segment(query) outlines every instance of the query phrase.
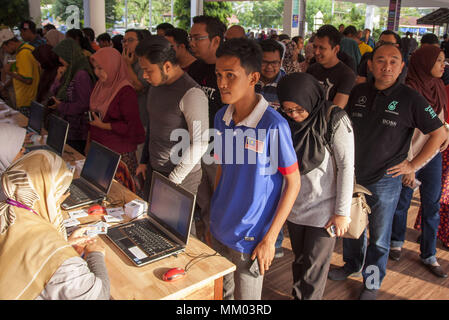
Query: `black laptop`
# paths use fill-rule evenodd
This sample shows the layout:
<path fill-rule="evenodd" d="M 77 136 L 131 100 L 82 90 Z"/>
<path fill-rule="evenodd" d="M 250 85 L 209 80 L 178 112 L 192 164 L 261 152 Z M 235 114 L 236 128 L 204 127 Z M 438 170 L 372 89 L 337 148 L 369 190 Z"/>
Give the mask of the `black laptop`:
<path fill-rule="evenodd" d="M 39 145 L 31 146 L 26 148 L 26 153 L 34 150 L 43 149 L 48 150 L 54 152 L 60 156 L 62 156 L 64 149 L 65 144 L 67 139 L 69 127 L 69 123 L 61 118 L 53 114 L 49 115 L 49 122 L 48 135 L 46 145 Z"/>
<path fill-rule="evenodd" d="M 136 266 L 141 266 L 180 252 L 185 250 L 189 236 L 195 204 L 196 196 L 180 186 L 175 184 L 164 176 L 154 171 L 153 170 L 152 177 L 148 212 L 145 218 L 116 226 L 108 229 L 107 236 Z"/>
<path fill-rule="evenodd" d="M 41 104 L 35 101 L 32 101 L 30 107 L 30 115 L 27 127 L 26 126 L 27 133 L 31 133 L 29 132 L 41 135 L 41 130 L 44 117 L 45 107 Z"/>
<path fill-rule="evenodd" d="M 92 141 L 80 175 L 80 178 L 73 180 L 70 186 L 70 196 L 60 205 L 64 210 L 68 210 L 86 205 L 103 201 L 109 192 L 114 177 L 121 157 L 121 155 L 94 141 Z"/>

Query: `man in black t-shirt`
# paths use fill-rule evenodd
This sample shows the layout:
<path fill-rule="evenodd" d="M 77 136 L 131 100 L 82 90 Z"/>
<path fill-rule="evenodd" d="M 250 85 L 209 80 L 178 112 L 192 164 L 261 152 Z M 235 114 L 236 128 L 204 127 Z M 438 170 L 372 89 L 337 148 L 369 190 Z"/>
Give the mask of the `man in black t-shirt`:
<path fill-rule="evenodd" d="M 193 24 L 189 34 L 190 47 L 194 56 L 198 59 L 189 66 L 188 73 L 202 88 L 209 100 L 209 128 L 213 130 L 214 124 L 215 113 L 223 106 L 219 90 L 217 84 L 217 80 L 215 70 L 216 56 L 216 52 L 218 48 L 223 41 L 226 27 L 220 20 L 214 17 L 206 16 L 197 16 L 193 18 Z M 205 164 L 202 160 L 202 180 L 198 188 L 197 199 L 197 203 L 201 210 L 201 218 L 203 225 L 197 225 L 205 230 L 195 230 L 202 240 L 207 240 L 208 234 L 210 200 L 212 196 L 215 180 L 216 168 L 216 164 Z M 206 152 L 213 153 L 212 149 Z"/>
<path fill-rule="evenodd" d="M 340 46 L 341 35 L 336 28 L 330 25 L 324 25 L 318 30 L 313 43 L 315 59 L 317 63 L 313 64 L 307 69 L 307 73 L 312 74 L 324 87 L 326 94 L 326 99 L 343 108 L 346 106 L 351 90 L 355 82 L 355 74 L 351 69 L 339 60 L 337 56 Z"/>
<path fill-rule="evenodd" d="M 344 267 L 329 270 L 329 279 L 340 280 L 363 271 L 364 287 L 359 299 L 366 300 L 375 299 L 386 272 L 393 218 L 402 187 L 402 175 L 416 171 L 439 150 L 446 137 L 444 126 L 427 101 L 419 93 L 398 81 L 399 74 L 404 66 L 400 49 L 389 42 L 374 49 L 372 60 L 367 62 L 375 80 L 358 85 L 352 90 L 346 110 L 353 123 L 355 142 L 355 170 L 357 181 L 371 191 L 374 195 L 366 197 L 372 211 L 369 217 L 369 244 L 366 248 L 366 230 L 358 240 L 343 239 L 343 251 Z M 406 160 L 412 136 L 415 128 L 430 136 L 421 152 L 411 161 Z"/>

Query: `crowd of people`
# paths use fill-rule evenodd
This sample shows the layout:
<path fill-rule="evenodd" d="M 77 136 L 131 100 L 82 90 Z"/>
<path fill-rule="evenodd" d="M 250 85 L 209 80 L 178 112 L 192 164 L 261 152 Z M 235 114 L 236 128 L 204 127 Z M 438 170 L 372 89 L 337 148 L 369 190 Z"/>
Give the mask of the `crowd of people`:
<path fill-rule="evenodd" d="M 91 28 L 68 30 L 65 36 L 51 25 L 43 26 L 43 36 L 38 35 L 34 21 L 20 23 L 20 39 L 8 28 L 0 28 L 1 98 L 28 117 L 31 101 L 37 101 L 70 123 L 67 144 L 86 156 L 93 140 L 120 154 L 132 181 L 141 175 L 146 183 L 138 186 L 137 193 L 147 200 L 153 170 L 197 195 L 195 235 L 235 264 L 236 271 L 223 277 L 223 295 L 224 299 L 261 299 L 264 275 L 275 258 L 283 256 L 282 243 L 286 224 L 294 255 L 292 293 L 293 299 L 322 299 L 327 279 L 342 281 L 351 276 L 364 276 L 359 299 L 375 300 L 387 271 L 387 259 L 399 261 L 406 231 L 407 214 L 414 190 L 418 184 L 422 204 L 414 227 L 420 230 L 420 259 L 436 277 L 448 277 L 436 259 L 437 239 L 449 248 L 449 155 L 448 94 L 448 69 L 437 36 L 432 34 L 423 35 L 420 46 L 404 53 L 400 37 L 394 31 L 384 30 L 375 43 L 368 28 L 361 33 L 353 26 L 324 25 L 309 39 L 284 35 L 254 39 L 239 25 L 228 27 L 216 17 L 196 16 L 190 30 L 183 30 L 166 23 L 158 26 L 156 36 L 146 30 L 128 29 L 123 36 L 95 35 Z M 63 225 L 60 204 L 73 177 L 61 157 L 46 151 L 35 151 L 24 155 L 23 145 L 30 139 L 24 129 L 8 124 L 0 124 L 0 139 L 5 142 L 0 151 L 1 194 L 0 211 L 0 263 L 4 276 L 0 277 L 0 297 L 28 299 L 108 299 L 110 286 L 104 258 L 105 250 L 95 239 L 86 237 L 82 228 L 68 236 Z M 343 267 L 329 269 L 336 238 L 327 231 L 332 226 L 337 237 L 343 236 L 349 227 L 354 179 L 372 193 L 367 199 L 371 212 L 368 226 L 359 239 L 343 238 Z M 179 143 L 187 136 L 188 143 L 179 155 Z M 93 119 L 87 117 L 87 111 L 92 111 Z"/>

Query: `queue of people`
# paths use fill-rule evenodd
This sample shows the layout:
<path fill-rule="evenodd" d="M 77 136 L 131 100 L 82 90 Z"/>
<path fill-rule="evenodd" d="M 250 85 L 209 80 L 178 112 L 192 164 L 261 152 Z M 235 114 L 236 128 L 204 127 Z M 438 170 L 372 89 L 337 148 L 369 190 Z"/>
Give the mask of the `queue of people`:
<path fill-rule="evenodd" d="M 283 256 L 282 244 L 286 223 L 294 255 L 292 297 L 300 300 L 322 299 L 327 280 L 342 281 L 351 276 L 364 276 L 359 299 L 375 300 L 387 271 L 388 258 L 398 262 L 405 237 L 407 215 L 416 182 L 420 181 L 421 209 L 415 225 L 421 230 L 421 262 L 438 278 L 448 277 L 436 258 L 437 238 L 449 247 L 447 169 L 449 136 L 447 83 L 442 80 L 447 72 L 444 53 L 431 35 L 424 37 L 421 47 L 411 53 L 407 70 L 399 36 L 391 31 L 384 31 L 375 44 L 367 29 L 361 36 L 352 25 L 340 30 L 331 25 L 323 25 L 305 45 L 304 38 L 281 35 L 277 38 L 250 40 L 240 26 L 228 27 L 216 17 L 196 16 L 189 31 L 166 24 L 159 25 L 155 36 L 146 30 L 128 29 L 119 43 L 107 34 L 96 36 L 90 28 L 68 30 L 65 36 L 52 27 L 45 28 L 45 37 L 36 36 L 34 21 L 25 21 L 20 26 L 21 40 L 8 28 L 0 29 L 1 49 L 4 53 L 2 76 L 6 81 L 1 91 L 2 98 L 28 117 L 31 101 L 38 101 L 71 124 L 67 144 L 86 155 L 92 140 L 120 154 L 132 178 L 143 177 L 147 186 L 139 185 L 139 195 L 148 200 L 148 183 L 154 170 L 198 196 L 195 235 L 235 264 L 236 271 L 223 277 L 223 295 L 225 299 L 261 299 L 264 276 L 276 258 Z M 108 299 L 110 287 L 104 259 L 105 250 L 93 239 L 83 235 L 84 229 L 78 229 L 68 237 L 63 226 L 60 205 L 73 176 L 59 156 L 46 151 L 36 151 L 23 155 L 22 145 L 30 138 L 22 128 L 0 123 L 0 139 L 9 141 L 0 151 L 1 194 L 0 199 L 0 263 L 3 275 L 0 279 L 0 296 L 13 299 Z M 373 194 L 366 199 L 371 209 L 368 226 L 359 239 L 343 239 L 343 267 L 329 269 L 336 238 L 326 230 L 333 226 L 337 237 L 343 236 L 349 227 L 354 178 Z M 190 140 L 179 157 L 174 156 L 182 139 L 181 130 Z M 373 268 L 379 272 L 376 281 L 372 281 Z M 93 120 L 85 117 L 92 110 Z"/>

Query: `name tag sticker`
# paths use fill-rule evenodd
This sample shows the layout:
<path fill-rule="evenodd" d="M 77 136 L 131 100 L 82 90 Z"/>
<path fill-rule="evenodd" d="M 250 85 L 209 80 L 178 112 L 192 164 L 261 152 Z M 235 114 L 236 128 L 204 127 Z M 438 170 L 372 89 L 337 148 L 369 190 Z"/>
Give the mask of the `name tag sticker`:
<path fill-rule="evenodd" d="M 254 151 L 258 153 L 263 153 L 264 142 L 250 137 L 246 137 L 245 148 L 246 149 Z"/>
<path fill-rule="evenodd" d="M 245 237 L 244 240 L 247 241 L 253 241 L 256 239 L 253 237 Z"/>

